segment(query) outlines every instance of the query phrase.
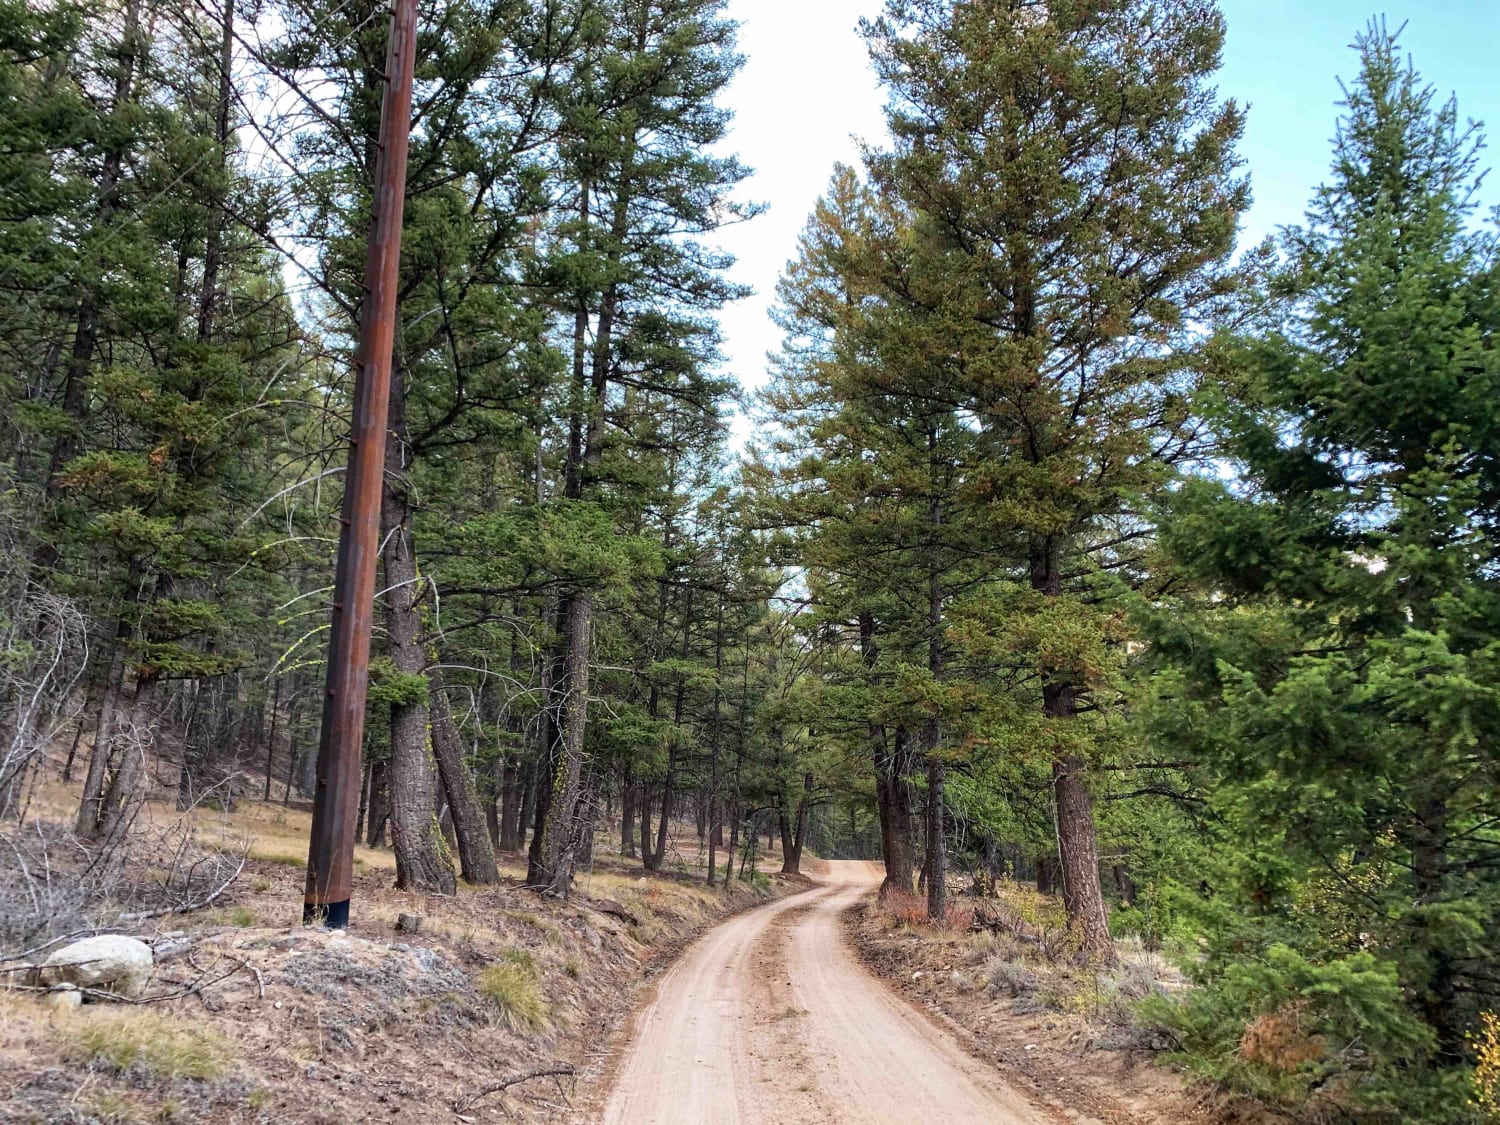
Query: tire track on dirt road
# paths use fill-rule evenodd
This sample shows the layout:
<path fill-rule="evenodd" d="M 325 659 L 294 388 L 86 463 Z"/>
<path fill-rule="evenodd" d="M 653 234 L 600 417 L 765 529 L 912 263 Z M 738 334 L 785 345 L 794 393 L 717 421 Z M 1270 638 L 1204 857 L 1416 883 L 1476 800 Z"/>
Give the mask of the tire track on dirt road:
<path fill-rule="evenodd" d="M 704 1121 L 813 1123 L 984 1122 L 996 1125 L 1048 1125 L 1056 1120 L 863 969 L 843 941 L 838 916 L 879 883 L 879 864 L 834 861 L 824 885 L 732 919 L 696 942 L 661 980 L 654 1001 L 639 1018 L 602 1116 L 607 1125 L 695 1125 Z"/>

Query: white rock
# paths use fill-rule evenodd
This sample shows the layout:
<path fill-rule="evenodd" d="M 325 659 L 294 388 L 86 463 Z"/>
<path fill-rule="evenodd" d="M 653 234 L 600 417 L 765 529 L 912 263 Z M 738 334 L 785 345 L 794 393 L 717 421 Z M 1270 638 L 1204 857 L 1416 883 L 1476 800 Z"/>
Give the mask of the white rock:
<path fill-rule="evenodd" d="M 100 935 L 71 943 L 53 952 L 40 968 L 41 983 L 45 985 L 69 983 L 88 988 L 98 988 L 129 997 L 137 996 L 145 986 L 153 968 L 153 956 L 150 947 L 137 939 L 120 935 Z"/>

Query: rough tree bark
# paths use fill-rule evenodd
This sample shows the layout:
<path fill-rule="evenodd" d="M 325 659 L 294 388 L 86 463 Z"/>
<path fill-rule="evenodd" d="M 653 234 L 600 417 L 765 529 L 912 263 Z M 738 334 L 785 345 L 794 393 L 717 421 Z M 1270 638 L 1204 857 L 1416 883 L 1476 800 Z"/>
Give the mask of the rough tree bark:
<path fill-rule="evenodd" d="M 390 831 L 397 859 L 397 888 L 443 894 L 453 894 L 457 885 L 436 818 L 437 795 L 435 770 L 428 742 L 428 706 L 414 698 L 390 704 Z M 392 381 L 389 430 L 381 515 L 386 608 L 387 652 L 397 673 L 421 677 L 427 664 L 419 604 L 421 590 L 411 531 L 413 514 L 404 476 L 406 461 L 404 405 L 404 372 L 397 368 Z"/>
<path fill-rule="evenodd" d="M 1054 819 L 1064 904 L 1072 930 L 1080 944 L 1080 951 L 1090 959 L 1107 963 L 1114 961 L 1114 945 L 1109 931 L 1107 907 L 1101 886 L 1096 825 L 1092 799 L 1085 778 L 1087 764 L 1077 755 L 1064 754 L 1054 761 L 1052 770 Z M 1030 575 L 1032 588 L 1049 598 L 1062 593 L 1061 548 L 1056 538 L 1049 536 L 1033 544 Z M 1043 669 L 1043 711 L 1050 721 L 1075 721 L 1078 707 L 1072 682 L 1054 672 Z"/>
<path fill-rule="evenodd" d="M 559 689 L 558 752 L 552 780 L 550 807 L 540 828 L 541 836 L 536 872 L 527 879 L 531 885 L 552 896 L 565 899 L 571 890 L 585 810 L 581 808 L 584 744 L 589 686 L 589 664 L 592 597 L 587 591 L 579 590 L 567 600 L 562 684 Z"/>
<path fill-rule="evenodd" d="M 468 768 L 464 762 L 462 742 L 452 716 L 441 673 L 434 668 L 429 674 L 432 744 L 444 793 L 450 809 L 463 880 L 474 885 L 491 885 L 499 882 L 499 874 L 493 847 Z"/>
<path fill-rule="evenodd" d="M 876 784 L 876 800 L 883 860 L 886 871 L 879 893 L 882 899 L 893 893 L 911 894 L 915 867 L 915 846 L 912 836 L 914 816 L 908 776 L 916 764 L 911 760 L 906 731 L 901 726 L 890 732 L 882 724 L 870 723 L 869 734 Z M 863 611 L 858 618 L 862 662 L 868 672 L 874 668 L 879 656 L 874 615 Z"/>
<path fill-rule="evenodd" d="M 804 845 L 813 785 L 813 774 L 804 774 L 802 792 L 800 796 L 794 821 L 789 821 L 784 810 L 778 810 L 779 825 L 783 848 L 783 863 L 781 874 L 800 874 L 800 861 Z"/>
<path fill-rule="evenodd" d="M 929 919 L 940 922 L 946 918 L 946 868 L 944 792 L 945 766 L 939 754 L 942 742 L 942 723 L 939 715 L 933 712 L 926 720 L 923 742 L 927 773 L 926 842 L 927 868 L 927 911 Z M 943 626 L 944 591 L 941 572 L 934 568 L 929 576 L 928 639 L 928 665 L 934 683 L 941 682 L 944 673 Z M 929 524 L 935 531 L 943 522 L 939 489 L 934 482 L 929 503 Z M 929 433 L 929 452 L 936 448 L 936 434 Z"/>
<path fill-rule="evenodd" d="M 369 800 L 366 822 L 367 827 L 365 839 L 368 846 L 374 848 L 384 846 L 389 814 L 389 783 L 387 762 L 383 761 L 372 764 L 370 771 Z"/>

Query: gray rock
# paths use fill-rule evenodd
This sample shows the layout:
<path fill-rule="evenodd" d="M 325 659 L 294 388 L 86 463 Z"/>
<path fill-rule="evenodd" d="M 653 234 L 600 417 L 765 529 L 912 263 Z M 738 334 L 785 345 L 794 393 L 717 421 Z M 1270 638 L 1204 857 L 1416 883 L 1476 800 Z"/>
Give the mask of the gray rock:
<path fill-rule="evenodd" d="M 83 995 L 78 986 L 70 983 L 64 983 L 53 986 L 41 999 L 44 1005 L 55 1010 L 69 1010 L 78 1008 L 82 1004 Z"/>
<path fill-rule="evenodd" d="M 99 935 L 71 943 L 54 951 L 40 967 L 39 974 L 42 985 L 72 984 L 85 988 L 96 988 L 128 997 L 138 996 L 148 982 L 154 962 L 150 947 L 137 939 L 121 935 Z"/>

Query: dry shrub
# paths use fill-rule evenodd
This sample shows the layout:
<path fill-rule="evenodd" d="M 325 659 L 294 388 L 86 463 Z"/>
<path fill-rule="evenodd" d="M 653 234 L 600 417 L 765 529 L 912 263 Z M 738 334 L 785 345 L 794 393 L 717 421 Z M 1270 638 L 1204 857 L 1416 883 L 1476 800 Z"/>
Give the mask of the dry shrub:
<path fill-rule="evenodd" d="M 880 901 L 880 908 L 892 924 L 901 926 L 939 928 L 959 933 L 967 932 L 973 928 L 975 908 L 971 900 L 965 899 L 950 899 L 945 905 L 942 923 L 934 923 L 929 917 L 927 900 L 923 897 L 900 891 L 889 891 Z"/>
<path fill-rule="evenodd" d="M 957 932 L 966 932 L 972 929 L 975 916 L 975 907 L 971 901 L 964 899 L 955 899 L 946 904 L 944 915 L 944 927 Z"/>
<path fill-rule="evenodd" d="M 983 971 L 984 980 L 991 995 L 1007 994 L 1012 997 L 1018 997 L 1032 993 L 1040 987 L 1041 978 L 1032 967 L 1021 961 L 1009 959 L 1003 956 L 995 956 L 988 961 Z"/>
<path fill-rule="evenodd" d="M 1472 1078 L 1473 1093 L 1471 1101 L 1484 1121 L 1500 1122 L 1500 1018 L 1495 1013 L 1486 1011 L 1481 1016 L 1481 1030 L 1473 1039 L 1477 1059 Z"/>
<path fill-rule="evenodd" d="M 897 890 L 887 893 L 881 901 L 881 907 L 887 916 L 893 923 L 909 926 L 925 925 L 927 921 L 927 905 L 925 899 L 912 894 Z"/>
<path fill-rule="evenodd" d="M 1274 1012 L 1260 1016 L 1250 1022 L 1240 1039 L 1239 1052 L 1245 1060 L 1284 1073 L 1294 1072 L 1305 1063 L 1321 1060 L 1326 1054 L 1326 1042 L 1323 1036 L 1309 1033 L 1302 1028 L 1302 1019 L 1305 1005 L 1301 1002 L 1282 1006 Z"/>

